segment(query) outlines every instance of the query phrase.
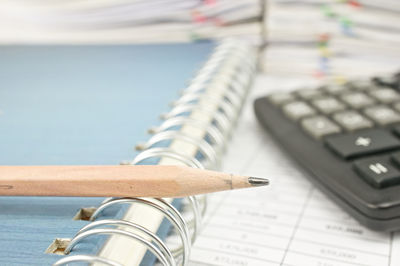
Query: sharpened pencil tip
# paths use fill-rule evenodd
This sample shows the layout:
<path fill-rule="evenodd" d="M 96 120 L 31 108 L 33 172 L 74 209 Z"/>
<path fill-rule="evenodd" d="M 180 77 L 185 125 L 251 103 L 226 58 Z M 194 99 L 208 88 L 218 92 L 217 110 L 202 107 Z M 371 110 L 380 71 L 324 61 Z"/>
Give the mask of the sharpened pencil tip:
<path fill-rule="evenodd" d="M 269 184 L 269 179 L 265 178 L 257 177 L 249 177 L 248 180 L 249 183 L 254 186 L 264 186 Z"/>

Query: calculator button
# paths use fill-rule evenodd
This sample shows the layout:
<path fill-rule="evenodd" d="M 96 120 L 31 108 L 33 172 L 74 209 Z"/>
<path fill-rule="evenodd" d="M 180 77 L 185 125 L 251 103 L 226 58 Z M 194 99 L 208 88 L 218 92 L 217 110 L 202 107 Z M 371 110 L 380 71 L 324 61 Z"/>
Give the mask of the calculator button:
<path fill-rule="evenodd" d="M 368 106 L 373 104 L 374 102 L 374 100 L 372 98 L 361 92 L 355 92 L 353 93 L 346 94 L 342 96 L 341 95 L 341 99 L 351 107 L 356 109 Z"/>
<path fill-rule="evenodd" d="M 382 126 L 383 126 L 395 123 L 400 122 L 400 114 L 388 107 L 384 106 L 374 106 L 372 107 L 366 108 L 364 111 L 365 115 L 372 119 L 373 121 Z"/>
<path fill-rule="evenodd" d="M 398 125 L 396 126 L 394 126 L 393 129 L 394 133 L 399 137 L 400 137 L 400 126 Z"/>
<path fill-rule="evenodd" d="M 357 112 L 353 111 L 343 111 L 345 112 L 334 113 L 333 118 L 338 124 L 344 128 L 349 131 L 353 131 L 361 129 L 369 128 L 373 126 L 373 123 L 368 119 L 362 115 Z"/>
<path fill-rule="evenodd" d="M 400 152 L 395 152 L 397 153 L 393 153 L 391 156 L 392 161 L 399 167 L 400 167 Z"/>
<path fill-rule="evenodd" d="M 326 145 L 334 152 L 343 158 L 347 159 L 354 157 L 367 155 L 371 154 L 395 149 L 400 148 L 400 141 L 392 135 L 386 131 L 382 129 L 372 129 L 353 133 L 341 135 L 332 136 L 328 136 L 325 140 Z"/>
<path fill-rule="evenodd" d="M 356 81 L 350 81 L 345 84 L 345 86 L 351 89 L 356 90 L 363 91 L 367 91 L 374 88 L 376 86 L 368 80 L 358 80 Z"/>
<path fill-rule="evenodd" d="M 322 98 L 314 100 L 311 102 L 313 106 L 314 106 L 321 112 L 325 114 L 329 114 L 335 112 L 343 110 L 346 108 L 344 104 L 339 101 L 335 98 L 331 97 L 324 97 L 326 98 Z"/>
<path fill-rule="evenodd" d="M 294 120 L 299 120 L 299 119 L 304 117 L 309 116 L 316 114 L 316 112 L 311 106 L 304 102 L 300 101 L 295 101 L 297 102 L 292 102 L 287 104 L 283 106 L 283 112 L 290 118 Z"/>
<path fill-rule="evenodd" d="M 323 89 L 328 93 L 334 95 L 339 95 L 350 91 L 348 87 L 341 85 L 335 84 L 333 85 L 334 84 L 323 87 Z"/>
<path fill-rule="evenodd" d="M 313 137 L 317 139 L 318 139 L 324 136 L 333 134 L 338 133 L 341 131 L 340 127 L 338 126 L 327 118 L 323 116 L 318 116 L 314 117 L 306 118 L 301 121 L 301 125 L 304 130 Z"/>
<path fill-rule="evenodd" d="M 395 185 L 400 184 L 400 171 L 390 164 L 390 161 L 387 155 L 386 157 L 375 157 L 363 159 L 358 160 L 354 162 L 354 166 L 356 171 L 366 182 L 377 188 L 382 188 L 389 187 Z"/>
<path fill-rule="evenodd" d="M 400 112 L 400 102 L 398 103 L 393 104 L 393 108 L 397 111 Z"/>
<path fill-rule="evenodd" d="M 378 85 L 381 86 L 385 86 L 385 87 L 389 85 L 387 84 L 391 84 L 393 77 L 391 76 L 381 76 L 377 77 L 373 77 L 372 79 L 372 83 L 373 82 Z"/>
<path fill-rule="evenodd" d="M 296 100 L 295 99 L 295 97 L 290 93 L 274 93 L 269 96 L 268 97 L 269 101 L 278 106 L 288 102 Z"/>
<path fill-rule="evenodd" d="M 324 95 L 322 90 L 318 89 L 299 89 L 301 90 L 297 90 L 296 93 L 298 96 L 305 100 L 316 99 L 314 98 L 322 97 Z"/>
<path fill-rule="evenodd" d="M 380 102 L 387 104 L 388 103 L 392 103 L 400 100 L 400 94 L 394 90 L 392 89 L 386 88 L 381 89 L 373 90 L 369 92 L 370 96 L 371 96 Z"/>
<path fill-rule="evenodd" d="M 380 86 L 390 87 L 395 89 L 399 89 L 400 80 L 399 79 L 399 75 L 397 74 L 393 75 L 384 77 L 375 77 L 372 79 L 374 83 L 378 84 Z"/>

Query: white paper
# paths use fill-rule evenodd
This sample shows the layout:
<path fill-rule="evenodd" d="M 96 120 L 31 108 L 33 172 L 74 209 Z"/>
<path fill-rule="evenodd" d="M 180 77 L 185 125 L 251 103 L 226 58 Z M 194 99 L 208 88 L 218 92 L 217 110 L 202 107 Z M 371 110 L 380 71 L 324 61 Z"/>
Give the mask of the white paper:
<path fill-rule="evenodd" d="M 220 0 L 216 1 L 188 0 L 79 0 L 71 1 L 23 0 L 18 1 L 10 0 L 0 0 L 0 44 L 61 43 L 71 44 L 84 43 L 126 43 L 149 42 L 186 42 L 201 39 L 218 38 L 239 35 L 244 37 L 260 35 L 261 22 L 259 23 L 262 14 L 262 10 L 258 0 Z"/>
<path fill-rule="evenodd" d="M 322 79 L 337 78 L 366 77 L 378 74 L 399 71 L 400 49 L 400 30 L 399 1 L 359 1 L 362 7 L 356 8 L 350 5 L 345 1 L 335 1 L 331 0 L 325 1 L 301 0 L 290 1 L 284 0 L 269 0 L 267 23 L 268 29 L 268 43 L 267 50 L 262 61 L 264 67 L 269 74 L 280 75 L 293 75 L 315 77 Z M 334 18 L 326 15 L 326 9 L 331 11 L 335 14 Z M 348 20 L 349 25 L 346 31 L 342 20 Z M 328 39 L 324 45 L 321 41 L 322 35 Z"/>
<path fill-rule="evenodd" d="M 275 89 L 291 89 L 303 85 L 312 85 L 316 81 L 303 79 L 299 80 L 259 76 L 251 97 L 245 106 L 244 113 L 233 136 L 224 160 L 224 171 L 271 178 L 271 185 L 267 187 L 219 193 L 209 198 L 209 210 L 202 233 L 198 236 L 191 253 L 191 265 L 223 265 L 252 266 L 258 265 L 331 266 L 367 265 L 372 266 L 386 265 L 395 266 L 400 265 L 400 236 L 372 231 L 361 225 L 342 210 L 309 182 L 265 133 L 253 115 L 252 102 L 255 97 L 263 95 Z"/>

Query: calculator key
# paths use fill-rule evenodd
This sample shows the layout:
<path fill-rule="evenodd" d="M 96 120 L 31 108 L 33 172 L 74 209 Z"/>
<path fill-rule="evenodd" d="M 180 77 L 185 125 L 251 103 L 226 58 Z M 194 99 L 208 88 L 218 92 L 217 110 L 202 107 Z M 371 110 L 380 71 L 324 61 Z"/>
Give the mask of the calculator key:
<path fill-rule="evenodd" d="M 382 126 L 383 126 L 395 123 L 400 122 L 400 114 L 388 107 L 384 106 L 374 106 L 372 107 L 366 108 L 364 111 L 365 115 L 372 119 L 373 121 Z"/>
<path fill-rule="evenodd" d="M 299 120 L 299 119 L 304 117 L 309 116 L 316 114 L 316 112 L 311 106 L 304 102 L 300 101 L 296 101 L 287 104 L 283 106 L 283 112 L 290 118 L 294 120 Z"/>
<path fill-rule="evenodd" d="M 361 92 L 356 92 L 352 93 L 346 94 L 340 97 L 346 103 L 353 108 L 357 109 L 368 106 L 374 104 L 375 101 L 372 98 Z"/>
<path fill-rule="evenodd" d="M 328 147 L 334 152 L 340 156 L 345 159 L 377 153 L 396 149 L 400 147 L 400 141 L 388 132 L 383 129 L 370 129 L 347 134 L 331 136 L 326 137 L 325 142 Z"/>
<path fill-rule="evenodd" d="M 400 112 L 400 102 L 398 103 L 393 104 L 393 108 L 397 111 Z"/>
<path fill-rule="evenodd" d="M 301 121 L 301 125 L 304 130 L 313 137 L 317 139 L 318 139 L 324 136 L 333 134 L 341 132 L 341 130 L 339 126 L 338 126 L 327 118 L 323 116 L 318 116 L 314 117 L 306 118 Z"/>
<path fill-rule="evenodd" d="M 290 93 L 273 93 L 268 97 L 269 101 L 278 106 L 288 102 L 296 100 L 295 99 L 295 97 Z"/>
<path fill-rule="evenodd" d="M 345 84 L 345 86 L 351 89 L 356 90 L 363 91 L 367 91 L 371 89 L 375 88 L 375 86 L 371 81 L 367 80 L 356 80 L 354 81 L 350 81 Z"/>
<path fill-rule="evenodd" d="M 400 137 L 400 125 L 397 125 L 393 127 L 393 130 L 395 134 L 399 137 Z"/>
<path fill-rule="evenodd" d="M 324 95 L 322 90 L 314 88 L 315 89 L 301 89 L 296 91 L 296 94 L 300 97 L 305 100 L 315 99 L 316 98 L 321 97 Z"/>
<path fill-rule="evenodd" d="M 373 125 L 372 121 L 371 121 L 364 116 L 355 111 L 343 111 L 345 112 L 334 113 L 333 118 L 337 123 L 348 131 L 353 131 L 372 127 Z"/>
<path fill-rule="evenodd" d="M 314 100 L 311 102 L 314 107 L 315 107 L 321 112 L 325 114 L 331 114 L 331 113 L 343 110 L 347 107 L 346 106 L 335 98 L 331 97 L 325 97 L 323 98 L 322 98 Z"/>
<path fill-rule="evenodd" d="M 396 76 L 396 74 L 394 75 L 378 77 L 375 77 L 372 79 L 374 83 L 380 85 L 378 86 L 390 87 L 394 89 L 399 89 L 400 81 L 398 73 Z"/>
<path fill-rule="evenodd" d="M 371 96 L 380 102 L 386 104 L 395 102 L 400 100 L 400 94 L 394 90 L 392 89 L 387 88 L 383 88 L 381 89 L 373 90 L 369 92 L 370 96 Z"/>
<path fill-rule="evenodd" d="M 354 167 L 357 173 L 368 183 L 373 186 L 377 188 L 382 188 L 389 187 L 395 185 L 400 184 L 400 172 L 398 169 L 391 165 L 389 158 L 387 156 L 383 157 L 375 157 L 363 159 L 358 160 L 354 162 Z"/>
<path fill-rule="evenodd" d="M 350 92 L 349 88 L 343 85 L 333 84 L 332 85 L 328 85 L 322 88 L 328 93 L 334 95 L 339 95 L 345 93 Z"/>
<path fill-rule="evenodd" d="M 384 86 L 387 87 L 389 83 L 390 84 L 391 84 L 393 77 L 388 75 L 389 76 L 384 76 L 374 77 L 371 79 L 374 83 L 380 86 Z"/>
<path fill-rule="evenodd" d="M 399 167 L 400 167 L 400 152 L 396 152 L 392 154 L 391 157 L 392 161 Z"/>

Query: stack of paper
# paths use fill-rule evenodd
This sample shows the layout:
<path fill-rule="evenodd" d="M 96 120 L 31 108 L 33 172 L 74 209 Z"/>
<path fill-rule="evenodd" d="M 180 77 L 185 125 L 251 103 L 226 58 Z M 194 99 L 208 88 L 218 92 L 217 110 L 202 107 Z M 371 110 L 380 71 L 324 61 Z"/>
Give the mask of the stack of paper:
<path fill-rule="evenodd" d="M 0 0 L 0 42 L 5 43 L 55 43 L 88 43 L 99 42 L 103 43 L 128 42 L 161 42 L 184 41 L 242 35 L 259 35 L 261 31 L 261 21 L 263 13 L 263 0 L 257 0 L 119 0 L 93 0 L 59 1 L 36 0 L 26 1 Z"/>
<path fill-rule="evenodd" d="M 330 0 L 326 1 L 310 0 L 295 1 L 279 0 L 274 0 L 269 3 L 267 16 L 269 44 L 264 61 L 265 69 L 271 74 L 315 77 L 319 79 L 359 77 L 377 74 L 386 74 L 399 70 L 400 48 L 400 2 L 391 0 L 377 1 L 366 0 L 362 1 L 340 1 Z"/>

